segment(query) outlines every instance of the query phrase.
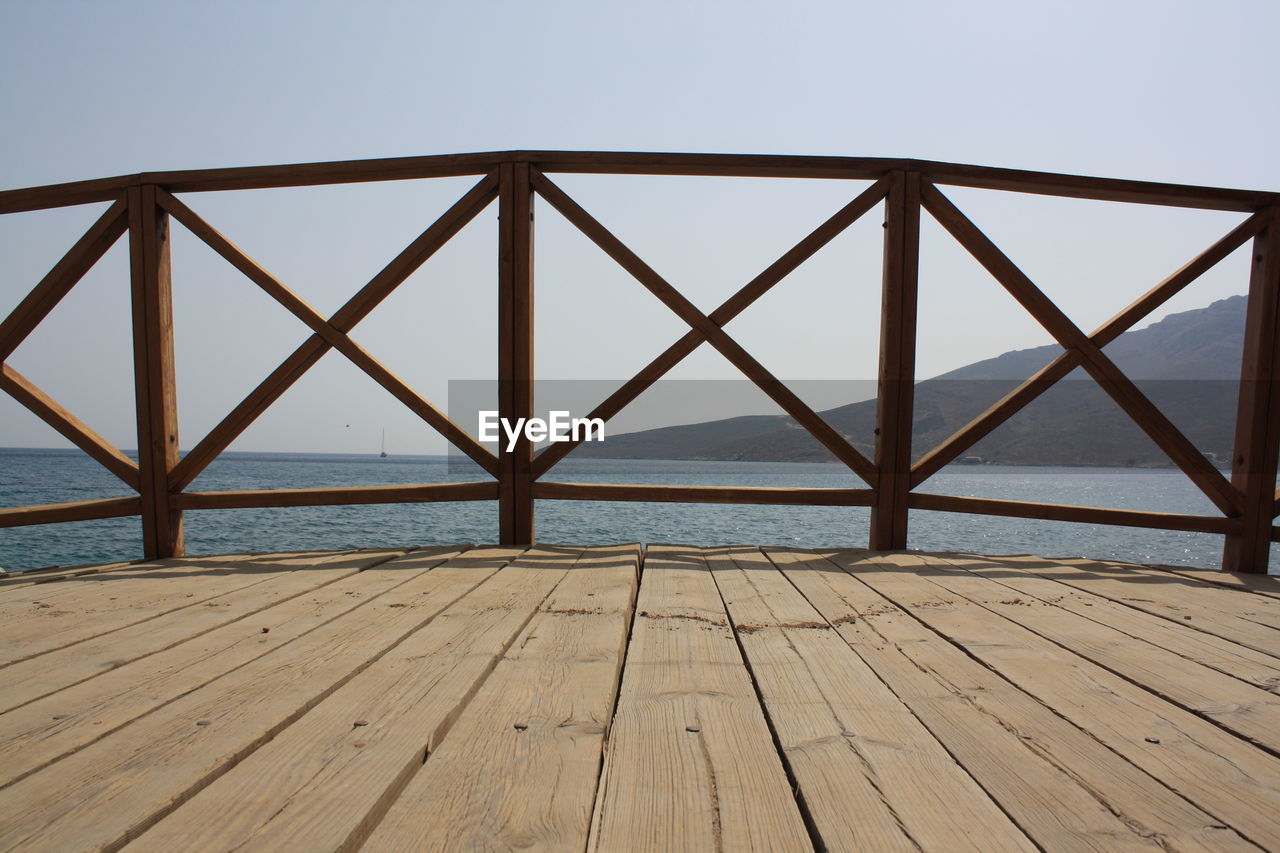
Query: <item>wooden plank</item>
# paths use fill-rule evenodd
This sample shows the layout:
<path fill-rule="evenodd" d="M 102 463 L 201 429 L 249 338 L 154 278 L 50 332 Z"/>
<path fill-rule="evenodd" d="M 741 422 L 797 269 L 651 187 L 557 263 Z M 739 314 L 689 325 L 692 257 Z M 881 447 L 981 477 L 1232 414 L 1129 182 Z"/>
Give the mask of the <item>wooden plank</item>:
<path fill-rule="evenodd" d="M 813 848 L 729 624 L 722 601 L 702 556 L 689 549 L 651 545 L 647 550 L 634 623 L 597 800 L 597 813 L 589 850 L 807 850 Z"/>
<path fill-rule="evenodd" d="M 226 601 L 221 626 L 197 626 L 184 637 L 169 629 L 168 644 L 142 635 L 121 638 L 124 660 L 102 662 L 102 649 L 87 648 L 84 662 L 58 651 L 49 656 L 48 678 L 40 681 L 33 677 L 4 692 L 9 710 L 0 715 L 0 788 L 100 739 L 171 701 L 281 647 L 338 616 L 370 602 L 460 552 L 441 548 L 412 554 L 412 559 L 376 566 L 395 556 L 395 552 L 341 561 L 323 568 L 296 571 L 260 588 L 260 606 L 251 610 L 233 599 Z M 11 707 L 32 696 L 42 696 L 16 708 Z"/>
<path fill-rule="evenodd" d="M 1018 501 L 990 498 L 941 495 L 914 491 L 909 497 L 909 507 L 916 509 L 1097 524 L 1216 533 L 1223 533 L 1236 529 L 1240 522 L 1236 519 L 1185 514 Z"/>
<path fill-rule="evenodd" d="M 126 231 L 128 226 L 127 210 L 123 201 L 117 199 L 42 279 L 21 301 L 0 325 L 0 362 L 6 360 L 26 338 Z"/>
<path fill-rule="evenodd" d="M 6 595 L 0 603 L 3 627 L 0 631 L 0 666 L 6 666 L 153 620 L 171 612 L 200 607 L 219 595 L 266 581 L 273 576 L 293 569 L 269 559 L 257 562 L 248 557 L 205 562 L 197 561 L 170 570 L 90 576 L 59 584 L 22 588 Z"/>
<path fill-rule="evenodd" d="M 506 566 L 362 672 L 134 842 L 129 850 L 205 850 L 212 843 L 222 849 L 295 850 L 355 849 L 411 775 L 421 769 L 426 749 L 434 749 L 493 669 L 496 661 L 519 635 L 554 588 L 568 574 L 580 551 L 533 550 Z"/>
<path fill-rule="evenodd" d="M 1156 571 L 1148 571 L 1142 567 L 1073 558 L 1056 558 L 1050 561 L 1035 557 L 1010 556 L 1001 558 L 1013 565 L 1035 569 L 1037 573 L 1073 587 L 1104 597 L 1133 609 L 1144 611 L 1196 630 L 1211 634 L 1272 656 L 1280 656 L 1280 638 L 1274 626 L 1277 617 L 1274 600 L 1263 596 L 1253 596 Z"/>
<path fill-rule="evenodd" d="M 1204 456 L 1103 352 L 982 232 L 933 186 L 926 186 L 922 192 L 923 204 L 936 219 L 1064 348 L 1077 350 L 1083 358 L 1082 365 L 1099 385 L 1155 443 L 1225 514 L 1234 515 L 1239 512 L 1240 494 Z"/>
<path fill-rule="evenodd" d="M 954 851 L 1035 850 L 1035 846 L 811 605 L 762 553 L 753 548 L 706 549 L 707 562 L 730 616 L 747 663 L 801 799 L 823 845 L 829 850 L 943 850 Z"/>
<path fill-rule="evenodd" d="M 496 464 L 496 458 L 463 428 L 434 406 L 352 339 L 332 325 L 305 301 L 179 200 L 161 191 L 160 204 L 195 235 L 293 314 L 335 349 L 483 468 Z"/>
<path fill-rule="evenodd" d="M 42 655 L 0 669 L 0 713 L 89 679 L 98 677 L 147 656 L 170 649 L 189 640 L 335 582 L 404 553 L 403 549 L 339 553 L 275 563 L 279 571 L 261 582 L 205 600 L 199 607 L 186 608 Z M 185 584 L 185 595 L 200 592 L 199 577 L 180 579 L 155 578 L 154 584 Z M 56 607 L 71 606 L 55 598 L 49 603 Z M 110 587 L 97 595 L 110 598 Z"/>
<path fill-rule="evenodd" d="M 930 555 L 930 560 L 935 566 L 941 563 L 969 571 L 998 583 L 1011 590 L 1100 623 L 1109 630 L 1122 632 L 1127 637 L 1140 640 L 1263 689 L 1280 693 L 1280 659 L 1218 637 L 1084 591 L 1040 576 L 1039 570 L 1002 559 L 960 554 Z M 1001 600 L 1011 599 L 1007 593 Z M 1026 625 L 1034 631 L 1038 626 Z M 1147 647 L 1137 646 L 1138 652 Z"/>
<path fill-rule="evenodd" d="M 49 209 L 93 203 L 119 201 L 125 194 L 128 187 L 137 184 L 137 175 L 119 176 L 0 191 L 0 214 L 4 214 Z"/>
<path fill-rule="evenodd" d="M 617 690 L 638 581 L 639 547 L 625 546 L 588 551 L 558 586 L 507 651 L 436 751 L 431 752 L 361 850 L 418 850 L 507 849 L 582 850 L 586 847 L 605 738 Z"/>
<path fill-rule="evenodd" d="M 949 750 L 1044 849 L 1102 849 L 1135 844 L 1133 833 L 1175 850 L 1256 850 L 1244 838 L 1166 786 L 1158 769 L 1151 776 L 931 630 L 827 559 L 833 552 L 800 553 L 792 549 L 769 549 L 769 554 L 795 586 Z M 1112 816 L 1132 831 L 1116 832 Z"/>
<path fill-rule="evenodd" d="M 1277 469 L 1280 464 L 1280 331 L 1280 221 L 1280 206 L 1272 206 L 1267 229 L 1255 238 L 1247 306 L 1231 483 L 1243 495 L 1242 507 L 1243 525 L 1239 531 L 1227 536 L 1224 543 L 1223 568 L 1232 571 L 1266 575 L 1271 549 L 1272 525 L 1276 512 Z"/>
<path fill-rule="evenodd" d="M 906 547 L 909 511 L 907 501 L 911 487 L 912 435 L 917 319 L 921 188 L 919 172 L 897 172 L 886 205 L 878 378 L 875 464 L 877 471 L 876 499 L 871 508 L 869 542 L 873 549 L 898 549 Z"/>
<path fill-rule="evenodd" d="M 7 591 L 19 586 L 28 586 L 83 576 L 89 574 L 126 568 L 137 565 L 143 561 L 124 561 L 110 564 L 80 564 L 71 566 L 53 565 L 20 571 L 10 570 L 0 578 L 0 591 Z"/>
<path fill-rule="evenodd" d="M 222 508 L 412 503 L 442 501 L 492 500 L 497 498 L 497 487 L 494 482 L 475 482 L 416 484 L 408 485 L 343 487 L 311 489 L 288 489 L 209 492 L 185 492 L 175 496 L 174 503 L 181 509 L 215 509 Z"/>
<path fill-rule="evenodd" d="M 1217 724 L 1274 752 L 1280 752 L 1280 697 L 1124 631 L 1050 603 L 1025 590 L 1026 579 L 1009 578 L 1006 584 L 997 583 L 983 575 L 958 571 L 949 563 L 933 556 L 915 556 L 899 558 L 918 564 L 915 575 L 1029 630 L 1048 641 Z M 1041 580 L 1040 585 L 1057 586 L 1055 582 Z M 1182 628 L 1185 633 L 1194 634 L 1194 629 Z M 1052 588 L 1048 595 L 1059 595 Z"/>
<path fill-rule="evenodd" d="M 509 425 L 534 417 L 534 317 L 533 194 L 528 163 L 508 163 L 500 168 L 499 212 L 498 315 L 498 414 Z M 531 491 L 533 444 L 522 432 L 511 449 L 500 441 L 497 466 L 499 485 L 499 531 L 502 544 L 527 544 L 533 542 L 535 508 Z"/>
<path fill-rule="evenodd" d="M 144 556 L 150 559 L 179 556 L 184 553 L 182 512 L 171 506 L 168 479 L 179 458 L 179 446 L 173 338 L 172 297 L 168 218 L 156 203 L 157 189 L 153 184 L 130 188 L 128 193 L 135 388 Z"/>
<path fill-rule="evenodd" d="M 1008 680 L 1252 841 L 1264 844 L 1280 837 L 1280 811 L 1275 809 L 1280 771 L 1279 759 L 1191 713 L 1050 642 L 1029 631 L 917 576 L 903 561 L 890 555 L 869 559 L 856 556 L 836 558 L 853 576 Z"/>
<path fill-rule="evenodd" d="M 711 321 L 722 327 L 752 304 L 779 282 L 864 215 L 885 197 L 889 183 L 883 179 L 874 183 L 825 221 L 708 315 Z M 659 355 L 591 411 L 587 418 L 598 418 L 606 422 L 616 415 L 699 346 L 705 339 L 697 329 L 690 329 L 685 335 Z M 536 481 L 580 444 L 580 440 L 553 443 L 537 454 L 532 465 L 532 476 Z"/>
<path fill-rule="evenodd" d="M 674 486 L 663 485 L 538 482 L 533 485 L 533 497 L 539 499 L 720 503 L 796 505 L 815 506 L 867 506 L 871 504 L 873 492 L 867 489 L 848 489 L 760 487 Z"/>
<path fill-rule="evenodd" d="M 1051 362 L 921 458 L 912 467 L 911 487 L 918 486 L 983 438 L 1080 365 L 1083 356 L 1075 349 L 1066 349 Z M 1217 242 L 1148 291 L 1088 336 L 1100 348 L 1106 346 L 1256 235 L 1265 225 L 1266 217 L 1255 213 Z"/>
<path fill-rule="evenodd" d="M 105 518 L 133 516 L 141 514 L 141 500 L 136 497 L 130 497 L 7 508 L 0 509 L 0 528 Z"/>
<path fill-rule="evenodd" d="M 842 436 L 691 302 L 544 175 L 534 172 L 534 184 L 540 194 L 563 216 L 687 324 L 700 332 L 705 339 L 799 424 L 808 431 L 838 459 L 846 464 L 866 482 L 874 487 L 877 477 L 875 467 Z"/>
<path fill-rule="evenodd" d="M 1280 598 L 1280 579 L 1273 576 L 1263 576 L 1211 569 L 1203 569 L 1192 567 L 1165 565 L 1150 565 L 1149 568 L 1172 573 L 1193 580 L 1275 598 Z"/>
<path fill-rule="evenodd" d="M 343 333 L 348 332 L 490 203 L 496 195 L 496 177 L 486 176 L 465 194 L 342 306 L 329 320 L 329 324 Z M 188 486 L 211 461 L 329 350 L 329 343 L 314 333 L 184 456 L 170 476 L 170 488 L 176 492 Z"/>
<path fill-rule="evenodd" d="M 520 552 L 478 549 L 402 584 L 379 618 L 371 618 L 361 608 L 333 620 L 289 644 L 243 666 L 0 791 L 0 847 L 39 846 L 48 849 L 120 848 L 289 726 L 485 580 Z"/>

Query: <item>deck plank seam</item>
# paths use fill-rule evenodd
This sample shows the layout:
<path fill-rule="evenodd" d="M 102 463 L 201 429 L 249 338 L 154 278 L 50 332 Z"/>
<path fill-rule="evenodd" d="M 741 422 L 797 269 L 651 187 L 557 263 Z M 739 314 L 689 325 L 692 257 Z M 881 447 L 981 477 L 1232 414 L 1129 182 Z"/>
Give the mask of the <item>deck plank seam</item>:
<path fill-rule="evenodd" d="M 165 645 L 120 662 L 115 666 L 87 676 L 76 681 L 64 684 L 46 693 L 27 699 L 12 706 L 0 709 L 0 716 L 55 694 L 63 690 L 73 687 L 114 671 L 118 668 L 169 650 L 190 641 L 210 633 L 254 616 L 267 612 L 276 605 L 283 604 L 301 596 L 313 593 L 332 584 L 405 555 L 423 549 L 415 549 L 401 553 L 390 552 L 386 557 L 356 569 L 349 575 L 332 579 L 309 589 L 304 589 L 255 609 L 225 623 L 216 624 Z M 23 660 L 31 660 L 42 655 L 70 648 L 75 645 L 102 637 L 111 631 L 106 633 L 85 638 L 57 649 L 50 649 Z M 283 572 L 270 578 L 265 578 L 264 582 L 289 576 L 308 567 L 300 567 L 287 572 Z M 246 590 L 257 585 L 253 583 L 251 586 L 225 592 L 206 600 L 209 601 Z M 7 666 L 21 661 L 11 661 Z M 165 613 L 158 616 L 169 615 Z M 141 622 L 135 624 L 145 624 Z"/>
<path fill-rule="evenodd" d="M 941 561 L 955 568 L 1004 587 L 1017 595 L 1030 597 L 1078 617 L 1123 634 L 1135 641 L 1160 648 L 1196 665 L 1207 667 L 1251 687 L 1275 694 L 1280 694 L 1280 676 L 1269 686 L 1264 686 L 1242 677 L 1228 667 L 1195 658 L 1171 648 L 1159 645 L 1148 639 L 1131 633 L 1120 624 L 1112 624 L 1100 618 L 1062 607 L 1057 601 L 1052 601 L 1039 594 L 1024 591 L 1010 585 L 999 579 L 982 573 L 977 569 L 986 567 L 973 567 L 958 563 L 949 557 L 940 557 Z M 1063 584 L 1052 578 L 1040 578 L 1046 581 L 1059 584 L 1069 591 L 1063 598 L 1073 594 L 1085 600 L 1096 599 L 1114 604 L 1112 600 L 1087 591 Z M 1200 633 L 1243 650 L 1256 651 L 1247 646 L 1201 631 Z M 1144 610 L 1137 610 L 1144 616 L 1155 616 Z M 1179 624 L 1173 620 L 1164 620 L 1173 625 Z M 1280 657 L 1275 662 L 1280 670 Z"/>
<path fill-rule="evenodd" d="M 21 781 L 31 775 L 48 767 L 74 753 L 91 746 L 106 737 L 155 713 L 160 711 L 169 705 L 225 677 L 229 677 L 241 669 L 268 655 L 286 648 L 292 644 L 302 640 L 315 631 L 320 629 L 339 618 L 346 616 L 392 593 L 402 585 L 411 581 L 415 577 L 407 577 L 399 583 L 371 597 L 362 600 L 348 610 L 338 612 L 303 632 L 257 657 L 248 659 L 200 684 L 194 686 L 159 703 L 136 716 L 96 732 L 93 738 L 46 760 L 5 781 L 0 782 L 0 791 Z M 5 714 L 29 704 L 85 682 L 96 676 L 92 676 L 72 684 L 65 685 L 59 689 L 5 711 Z M 433 570 L 447 561 L 448 557 L 442 557 L 439 562 L 423 571 L 422 575 Z M 371 568 L 397 558 L 396 554 L 384 560 L 366 567 Z M 330 585 L 326 583 L 319 587 L 298 594 L 309 594 L 315 590 Z M 187 641 L 183 640 L 175 643 L 166 648 L 173 648 Z M 349 575 L 330 582 L 335 583 L 352 577 Z M 202 632 L 187 639 L 196 639 L 207 632 Z M 298 596 L 292 597 L 275 603 L 281 604 Z M 217 630 L 227 625 L 213 627 L 210 631 Z M 99 675 L 105 675 L 115 670 L 108 670 Z M 358 574 L 366 569 L 361 569 L 353 574 Z M 465 549 L 459 553 L 465 553 L 466 546 L 459 546 Z M 149 655 L 133 659 L 140 660 Z M 271 609 L 268 607 L 256 613 Z M 0 714 L 1 721 L 4 715 Z"/>
<path fill-rule="evenodd" d="M 101 846 L 102 853 L 116 853 L 130 842 L 136 839 L 224 775 L 232 770 L 256 750 L 273 739 L 306 714 L 428 624 L 443 612 L 487 581 L 487 577 L 474 587 L 446 604 L 439 610 L 417 624 L 315 696 L 300 705 L 209 772 L 182 791 L 177 793 L 146 817 L 124 831 L 115 839 Z M 520 557 L 512 557 L 506 565 Z"/>
<path fill-rule="evenodd" d="M 1184 801 L 1197 810 L 1209 816 L 1219 824 L 1228 828 L 1249 843 L 1263 850 L 1270 849 L 1218 815 L 1210 805 L 1199 801 L 1146 770 L 1093 732 L 1084 728 L 1062 712 L 1035 694 L 1024 689 L 993 666 L 987 663 L 961 643 L 956 642 L 915 614 L 912 608 L 905 606 L 867 584 L 846 566 L 837 562 L 837 566 L 879 596 L 894 605 L 896 609 L 982 667 L 1017 690 L 1067 724 L 1081 732 L 1139 772 Z M 869 552 L 862 552 L 859 556 L 870 556 Z M 1123 820 L 1129 822 L 1133 819 L 1125 816 Z"/>

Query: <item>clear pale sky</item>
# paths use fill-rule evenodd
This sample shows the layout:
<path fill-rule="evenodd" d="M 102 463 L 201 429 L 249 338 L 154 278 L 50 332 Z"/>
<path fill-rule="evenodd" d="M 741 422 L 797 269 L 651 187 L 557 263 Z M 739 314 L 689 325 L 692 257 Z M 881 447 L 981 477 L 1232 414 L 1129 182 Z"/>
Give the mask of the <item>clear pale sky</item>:
<path fill-rule="evenodd" d="M 1273 2 L 670 3 L 94 2 L 5 0 L 0 7 L 0 189 L 143 171 L 526 148 L 903 156 L 1094 175 L 1280 190 L 1275 52 L 1280 6 Z M 861 189 L 861 183 L 565 176 L 556 180 L 701 307 L 708 311 Z M 948 194 L 1082 326 L 1092 328 L 1240 221 L 1240 216 L 949 189 Z M 188 203 L 323 312 L 331 312 L 470 185 L 468 178 L 429 182 L 189 195 Z M 543 205 L 538 212 L 538 373 L 543 378 L 624 380 L 685 330 L 671 313 Z M 302 326 L 180 228 L 174 230 L 174 279 L 182 445 L 189 448 L 306 336 Z M 875 374 L 881 219 L 876 211 L 727 328 L 777 376 L 798 379 L 867 379 Z M 355 330 L 355 337 L 441 407 L 447 403 L 447 380 L 493 376 L 496 211 L 492 208 Z M 134 447 L 127 274 L 122 242 L 13 356 L 14 365 L 121 447 Z M 394 452 L 442 452 L 441 440 L 362 374 L 332 353 L 236 444 L 235 449 L 374 452 L 384 425 Z M 926 223 L 922 253 L 921 378 L 1011 349 L 1045 344 L 1049 338 L 934 225 Z M 7 313 L 103 209 L 90 207 L 0 217 L 0 313 Z M 0 446 L 65 446 L 61 438 L 7 397 L 0 399 Z M 1157 313 L 1195 308 L 1246 288 L 1242 253 Z M 731 379 L 735 370 L 704 345 L 673 377 Z"/>

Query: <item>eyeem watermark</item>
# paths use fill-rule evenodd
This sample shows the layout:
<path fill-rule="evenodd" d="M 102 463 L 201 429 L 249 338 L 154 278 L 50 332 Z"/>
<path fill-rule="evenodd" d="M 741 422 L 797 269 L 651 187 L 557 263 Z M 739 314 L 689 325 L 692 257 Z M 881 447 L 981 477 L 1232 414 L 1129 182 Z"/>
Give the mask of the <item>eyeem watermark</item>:
<path fill-rule="evenodd" d="M 479 441 L 484 442 L 497 442 L 501 440 L 499 429 L 507 438 L 506 452 L 512 452 L 521 434 L 530 442 L 604 441 L 604 420 L 600 418 L 570 418 L 570 412 L 551 410 L 549 420 L 538 418 L 519 418 L 513 423 L 499 416 L 498 411 L 479 411 Z"/>

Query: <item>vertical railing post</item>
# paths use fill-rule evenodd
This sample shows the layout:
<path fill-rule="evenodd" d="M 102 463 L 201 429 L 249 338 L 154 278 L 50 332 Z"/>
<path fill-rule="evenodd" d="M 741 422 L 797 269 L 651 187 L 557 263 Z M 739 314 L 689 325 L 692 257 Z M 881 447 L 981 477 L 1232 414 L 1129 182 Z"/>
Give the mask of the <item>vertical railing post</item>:
<path fill-rule="evenodd" d="M 533 200 L 529 164 L 516 162 L 500 165 L 499 210 L 499 244 L 498 353 L 499 417 L 514 425 L 518 419 L 534 417 L 533 380 L 534 336 L 533 317 Z M 505 545 L 531 545 L 534 537 L 534 511 L 531 470 L 533 446 L 522 434 L 509 452 L 505 440 L 499 442 L 499 514 L 500 542 Z"/>
<path fill-rule="evenodd" d="M 131 281 L 136 410 L 144 550 L 147 559 L 181 556 L 184 552 L 182 513 L 172 507 L 168 478 L 179 458 L 178 429 L 174 361 L 171 280 L 168 216 L 157 204 L 155 185 L 146 184 L 128 189 Z"/>
<path fill-rule="evenodd" d="M 875 461 L 878 477 L 875 501 L 871 507 L 869 544 L 872 550 L 905 549 L 907 540 L 915 368 L 920 210 L 920 174 L 912 170 L 893 173 L 893 182 L 886 203 Z"/>
<path fill-rule="evenodd" d="M 1280 453 L 1280 275 L 1280 206 L 1270 210 L 1269 225 L 1254 239 L 1247 308 L 1231 483 L 1243 494 L 1242 530 L 1225 538 L 1223 568 L 1230 571 L 1266 574 L 1270 547 L 1270 532 L 1275 517 L 1277 464 Z"/>

